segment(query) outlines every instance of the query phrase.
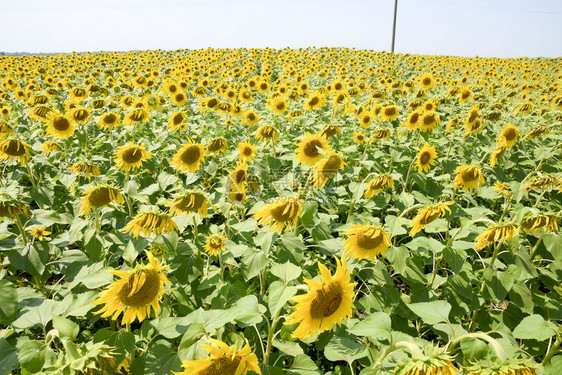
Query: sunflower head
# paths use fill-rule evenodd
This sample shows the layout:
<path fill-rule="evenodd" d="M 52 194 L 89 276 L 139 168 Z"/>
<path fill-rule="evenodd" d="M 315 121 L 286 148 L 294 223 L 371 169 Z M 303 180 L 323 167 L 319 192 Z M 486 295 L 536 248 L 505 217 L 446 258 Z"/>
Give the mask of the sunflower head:
<path fill-rule="evenodd" d="M 323 188 L 329 179 L 333 177 L 335 178 L 338 170 L 342 169 L 347 165 L 343 160 L 343 155 L 337 153 L 333 151 L 328 151 L 324 157 L 314 165 L 312 175 L 313 186 L 317 188 Z"/>
<path fill-rule="evenodd" d="M 312 134 L 307 132 L 304 137 L 299 143 L 297 149 L 295 150 L 296 154 L 296 158 L 300 163 L 308 165 L 313 166 L 323 158 L 322 152 L 332 151 L 324 136 L 317 133 Z"/>
<path fill-rule="evenodd" d="M 425 207 L 419 210 L 417 216 L 413 219 L 409 226 L 412 228 L 409 234 L 412 237 L 436 219 L 445 216 L 448 211 L 449 215 L 451 212 L 449 206 L 455 203 L 452 201 L 446 201 L 432 204 Z"/>
<path fill-rule="evenodd" d="M 258 128 L 257 134 L 256 132 L 255 138 L 259 140 L 263 140 L 265 142 L 270 141 L 277 142 L 278 138 L 278 132 L 273 126 L 267 125 L 263 125 Z"/>
<path fill-rule="evenodd" d="M 454 180 L 454 187 L 469 191 L 473 189 L 478 189 L 480 185 L 484 183 L 485 181 L 480 168 L 474 165 L 466 165 L 464 166 L 460 166 L 456 168 L 455 173 L 457 174 Z"/>
<path fill-rule="evenodd" d="M 189 139 L 187 144 L 182 144 L 182 146 L 176 153 L 172 159 L 171 165 L 175 166 L 175 168 L 181 172 L 187 171 L 188 172 L 195 172 L 199 170 L 200 164 L 204 161 L 205 157 L 205 148 L 202 144 L 196 143 L 193 140 Z"/>
<path fill-rule="evenodd" d="M 518 128 L 510 124 L 507 124 L 502 130 L 499 136 L 498 137 L 498 143 L 505 143 L 506 147 L 512 147 L 517 141 L 518 135 L 519 137 L 519 132 Z"/>
<path fill-rule="evenodd" d="M 191 212 L 195 212 L 202 218 L 206 217 L 208 211 L 208 205 L 209 201 L 204 193 L 200 191 L 187 191 L 175 197 L 172 202 L 167 205 L 170 207 L 170 214 L 174 216 L 179 216 Z"/>
<path fill-rule="evenodd" d="M 474 249 L 478 251 L 484 248 L 488 245 L 492 243 L 501 243 L 505 241 L 514 238 L 518 234 L 519 230 L 512 222 L 506 222 L 492 225 L 485 229 L 483 233 L 478 236 L 475 240 L 475 245 Z"/>
<path fill-rule="evenodd" d="M 539 190 L 543 189 L 547 190 L 555 188 L 559 185 L 561 180 L 555 176 L 550 174 L 539 174 L 539 175 L 530 179 L 522 188 L 528 191 L 533 190 Z"/>
<path fill-rule="evenodd" d="M 301 215 L 303 209 L 302 202 L 297 198 L 292 197 L 290 198 L 284 198 L 278 199 L 275 203 L 267 204 L 260 209 L 254 212 L 254 217 L 258 222 L 258 224 L 263 225 L 271 224 L 269 229 L 280 233 L 286 230 L 290 230 L 290 228 L 297 225 L 297 222 Z"/>
<path fill-rule="evenodd" d="M 133 144 L 135 143 L 130 143 L 127 145 L 125 145 L 118 148 L 115 153 L 115 157 L 116 167 L 121 170 L 128 171 L 137 169 L 141 167 L 143 162 L 151 158 L 152 154 L 148 151 L 144 149 L 144 144 L 138 145 Z"/>
<path fill-rule="evenodd" d="M 101 173 L 98 167 L 92 164 L 86 163 L 78 163 L 73 165 L 68 169 L 73 173 L 79 175 L 83 175 L 87 178 L 90 179 L 92 175 L 95 176 L 99 176 Z"/>
<path fill-rule="evenodd" d="M 10 217 L 14 218 L 19 215 L 25 216 L 25 217 L 29 216 L 25 203 L 20 198 L 25 195 L 21 193 L 15 189 L 8 187 L 0 189 L 0 217 Z"/>
<path fill-rule="evenodd" d="M 50 136 L 57 138 L 66 138 L 72 136 L 74 133 L 75 128 L 74 125 L 74 120 L 71 116 L 66 116 L 58 112 L 51 112 L 47 118 L 47 131 Z"/>
<path fill-rule="evenodd" d="M 537 213 L 525 217 L 520 225 L 520 229 L 522 229 L 527 233 L 532 233 L 537 232 L 543 230 L 547 233 L 558 233 L 558 227 L 557 220 L 558 218 L 556 214 Z"/>
<path fill-rule="evenodd" d="M 206 244 L 203 247 L 206 252 L 211 256 L 215 256 L 219 255 L 225 251 L 225 246 L 226 238 L 220 234 L 214 234 L 210 236 L 205 236 L 206 240 Z"/>
<path fill-rule="evenodd" d="M 420 115 L 418 122 L 416 124 L 420 131 L 425 132 L 430 132 L 436 127 L 440 124 L 440 120 L 439 115 L 435 112 L 430 111 L 432 112 L 424 112 L 424 113 Z"/>
<path fill-rule="evenodd" d="M 430 345 L 425 348 L 421 356 L 414 356 L 405 361 L 400 362 L 393 370 L 393 375 L 416 375 L 420 374 L 435 375 L 456 375 L 460 369 L 456 367 L 453 363 L 454 358 L 446 353 L 446 349 L 431 345 Z"/>
<path fill-rule="evenodd" d="M 31 159 L 30 149 L 30 145 L 18 139 L 12 138 L 0 142 L 0 160 L 10 160 L 16 159 L 20 164 L 24 164 Z"/>
<path fill-rule="evenodd" d="M 143 123 L 145 122 L 149 119 L 150 115 L 147 109 L 143 108 L 135 108 L 127 113 L 123 122 L 124 125 L 130 126 L 134 125 L 138 123 Z"/>
<path fill-rule="evenodd" d="M 362 225 L 352 224 L 354 228 L 343 233 L 343 234 L 349 237 L 345 240 L 344 247 L 345 252 L 352 258 L 361 260 L 367 258 L 374 260 L 378 254 L 384 256 L 386 251 L 391 244 L 390 239 L 391 233 L 384 231 L 381 227 L 374 225 Z"/>
<path fill-rule="evenodd" d="M 242 161 L 248 162 L 254 159 L 256 155 L 256 147 L 252 144 L 246 141 L 245 141 L 243 142 L 242 142 L 238 145 L 239 157 Z"/>
<path fill-rule="evenodd" d="M 110 112 L 103 114 L 99 119 L 97 123 L 98 127 L 103 130 L 112 130 L 116 128 L 120 125 L 121 120 L 119 115 L 113 112 Z"/>
<path fill-rule="evenodd" d="M 143 211 L 136 216 L 121 230 L 137 239 L 139 235 L 148 236 L 152 234 L 157 234 L 157 235 L 175 230 L 177 230 L 177 226 L 168 214 L 158 211 Z"/>
<path fill-rule="evenodd" d="M 353 139 L 354 143 L 359 144 L 365 143 L 365 136 L 363 133 L 359 132 L 354 132 L 353 137 Z"/>
<path fill-rule="evenodd" d="M 431 169 L 431 165 L 435 165 L 434 159 L 438 157 L 434 146 L 430 146 L 426 143 L 420 150 L 417 156 L 416 160 L 416 164 L 418 167 L 418 172 L 423 172 L 421 171 L 427 172 Z"/>
<path fill-rule="evenodd" d="M 394 181 L 390 175 L 381 175 L 372 179 L 367 185 L 364 195 L 366 199 L 370 199 L 381 190 L 390 189 L 394 188 Z"/>
<path fill-rule="evenodd" d="M 124 203 L 123 197 L 118 189 L 113 186 L 109 185 L 99 185 L 94 188 L 87 190 L 82 197 L 80 210 L 82 216 L 87 216 L 92 208 L 96 208 L 101 207 L 108 205 L 113 202 L 120 204 Z"/>
<path fill-rule="evenodd" d="M 211 140 L 207 146 L 206 149 L 207 154 L 213 153 L 213 154 L 217 155 L 223 152 L 227 149 L 228 145 L 226 139 L 223 137 L 219 137 Z"/>
<path fill-rule="evenodd" d="M 175 112 L 170 115 L 170 116 L 168 120 L 168 126 L 169 130 L 173 131 L 176 130 L 185 130 L 187 127 L 187 119 L 188 119 L 187 115 L 183 112 Z"/>

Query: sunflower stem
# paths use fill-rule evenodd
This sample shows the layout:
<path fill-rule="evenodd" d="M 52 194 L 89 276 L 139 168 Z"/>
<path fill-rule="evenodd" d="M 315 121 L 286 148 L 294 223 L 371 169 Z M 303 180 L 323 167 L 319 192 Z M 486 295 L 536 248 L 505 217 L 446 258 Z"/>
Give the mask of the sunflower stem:
<path fill-rule="evenodd" d="M 536 202 L 533 206 L 533 207 L 537 207 L 539 204 L 542 198 L 546 192 L 546 190 L 543 190 L 541 194 L 539 196 Z"/>
<path fill-rule="evenodd" d="M 222 259 L 222 253 L 219 253 L 218 256 L 219 260 L 220 272 L 221 281 L 225 282 L 224 281 L 224 271 Z"/>
<path fill-rule="evenodd" d="M 25 232 L 21 222 L 18 214 L 17 213 L 14 217 L 15 222 L 18 227 L 21 234 L 22 240 L 24 247 L 27 246 L 28 241 L 27 240 Z"/>
<path fill-rule="evenodd" d="M 437 273 L 440 268 L 439 267 L 443 259 L 443 254 L 442 254 L 435 260 L 434 271 L 433 269 L 431 280 L 428 286 L 428 289 L 432 290 L 433 284 L 435 280 Z"/>
<path fill-rule="evenodd" d="M 26 161 L 25 163 L 28 173 L 30 179 L 33 186 L 34 190 L 37 190 L 37 184 L 34 177 L 30 166 L 28 162 Z"/>
<path fill-rule="evenodd" d="M 530 259 L 533 260 L 536 252 L 542 241 L 545 234 L 543 232 L 539 238 L 536 243 L 532 250 L 530 252 Z"/>
<path fill-rule="evenodd" d="M 279 315 L 281 310 L 281 308 L 275 315 L 272 320 L 271 324 L 268 324 L 268 335 L 266 347 L 266 351 L 264 357 L 264 365 L 268 366 L 269 362 L 270 354 L 273 340 L 276 334 L 275 331 L 279 319 Z"/>
<path fill-rule="evenodd" d="M 403 348 L 407 348 L 412 355 L 412 357 L 420 359 L 424 357 L 424 356 L 420 348 L 416 344 L 409 342 L 404 341 L 400 341 L 395 344 L 388 347 L 378 359 L 374 365 L 372 369 L 377 370 L 381 366 L 385 358 L 390 354 L 395 351 Z"/>
<path fill-rule="evenodd" d="M 474 338 L 483 340 L 489 343 L 492 348 L 497 356 L 500 360 L 505 361 L 506 357 L 505 352 L 501 345 L 493 338 L 487 334 L 482 332 L 473 332 L 475 333 L 470 333 L 462 335 L 451 341 L 447 348 L 447 352 L 451 353 L 460 342 L 465 338 Z"/>
<path fill-rule="evenodd" d="M 132 206 L 129 193 L 127 193 L 126 196 L 126 202 L 128 209 L 129 215 L 132 219 L 133 215 Z M 130 183 L 130 175 L 128 171 L 126 173 L 126 177 L 125 179 L 127 183 L 127 188 Z"/>
<path fill-rule="evenodd" d="M 413 164 L 414 166 L 414 161 L 412 161 L 409 166 L 405 181 L 403 187 L 402 193 L 404 193 L 405 192 L 407 188 L 408 182 L 412 168 Z"/>
<path fill-rule="evenodd" d="M 549 363 L 550 359 L 558 352 L 559 348 L 562 343 L 562 335 L 557 334 L 557 338 L 553 345 L 550 348 L 546 354 L 541 364 L 545 366 Z"/>

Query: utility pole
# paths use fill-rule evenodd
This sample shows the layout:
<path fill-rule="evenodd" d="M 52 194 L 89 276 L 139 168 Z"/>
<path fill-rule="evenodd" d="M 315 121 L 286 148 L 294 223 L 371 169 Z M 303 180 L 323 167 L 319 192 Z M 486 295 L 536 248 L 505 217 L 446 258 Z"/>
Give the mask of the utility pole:
<path fill-rule="evenodd" d="M 392 35 L 392 39 L 391 52 L 394 53 L 395 45 L 395 34 L 396 28 L 397 10 L 398 0 L 395 0 L 394 11 L 393 26 Z"/>

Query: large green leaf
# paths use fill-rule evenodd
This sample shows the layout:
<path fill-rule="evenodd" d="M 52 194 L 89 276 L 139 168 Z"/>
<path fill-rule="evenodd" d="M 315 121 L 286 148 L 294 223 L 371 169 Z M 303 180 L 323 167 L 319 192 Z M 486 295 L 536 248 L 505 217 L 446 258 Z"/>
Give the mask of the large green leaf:
<path fill-rule="evenodd" d="M 3 279 L 0 282 L 0 325 L 8 325 L 16 318 L 18 301 L 17 289 L 14 284 L 7 280 Z"/>
<path fill-rule="evenodd" d="M 324 350 L 324 354 L 327 359 L 331 361 L 346 361 L 347 363 L 351 363 L 356 360 L 367 356 L 368 352 L 366 348 L 362 345 L 351 339 L 344 337 L 334 336 L 330 341 Z"/>
<path fill-rule="evenodd" d="M 415 303 L 407 304 L 408 308 L 414 312 L 418 316 L 427 324 L 434 324 L 448 321 L 448 317 L 451 310 L 451 306 L 448 302 L 439 300 L 438 301 L 426 302 Z"/>
<path fill-rule="evenodd" d="M 366 318 L 347 330 L 348 332 L 358 336 L 363 336 L 368 337 L 374 340 L 386 340 L 390 339 L 391 325 L 391 320 L 389 315 L 383 312 L 375 312 Z"/>
<path fill-rule="evenodd" d="M 513 337 L 520 339 L 534 339 L 539 341 L 543 341 L 548 339 L 553 336 L 556 332 L 556 325 L 549 321 L 545 321 L 543 317 L 539 315 L 535 314 L 524 318 L 521 322 L 513 331 Z"/>

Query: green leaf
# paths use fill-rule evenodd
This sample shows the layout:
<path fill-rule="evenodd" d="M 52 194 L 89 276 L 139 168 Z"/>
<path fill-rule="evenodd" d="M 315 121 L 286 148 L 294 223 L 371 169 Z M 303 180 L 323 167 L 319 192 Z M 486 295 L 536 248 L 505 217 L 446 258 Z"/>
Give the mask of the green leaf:
<path fill-rule="evenodd" d="M 387 215 L 385 218 L 385 223 L 388 228 L 393 237 L 394 236 L 400 235 L 408 233 L 408 232 L 405 228 L 410 222 L 411 221 L 407 219 L 402 217 L 397 217 L 393 215 Z"/>
<path fill-rule="evenodd" d="M 280 311 L 290 298 L 292 298 L 297 292 L 297 288 L 293 286 L 288 286 L 282 282 L 278 281 L 274 281 L 274 282 L 270 284 L 269 291 L 268 302 L 268 306 L 271 316 L 274 316 Z"/>
<path fill-rule="evenodd" d="M 181 351 L 187 349 L 192 345 L 198 340 L 206 334 L 206 331 L 202 324 L 194 323 L 189 326 L 184 334 L 182 338 L 179 346 L 178 351 Z"/>
<path fill-rule="evenodd" d="M 301 268 L 289 262 L 282 264 L 275 264 L 271 269 L 271 273 L 281 279 L 286 285 L 290 281 L 296 279 L 300 276 L 302 272 Z"/>
<path fill-rule="evenodd" d="M 291 356 L 295 357 L 299 355 L 304 354 L 303 350 L 299 344 L 295 342 L 280 340 L 278 339 L 274 339 L 273 344 L 273 346 L 282 352 L 290 356 Z"/>
<path fill-rule="evenodd" d="M 138 255 L 138 253 L 132 241 L 133 240 L 129 240 L 126 246 L 122 256 L 124 260 L 128 262 L 129 265 L 132 265 Z"/>
<path fill-rule="evenodd" d="M 12 283 L 7 280 L 3 279 L 0 282 L 0 291 L 2 291 L 0 294 L 0 325 L 8 326 L 15 319 L 17 312 L 18 299 L 17 290 L 16 286 Z"/>
<path fill-rule="evenodd" d="M 20 311 L 18 318 L 11 325 L 16 329 L 26 329 L 38 325 L 45 327 L 52 319 L 52 314 L 59 315 L 64 311 L 64 306 L 61 302 L 52 300 L 43 300 L 42 304 L 35 306 L 29 306 Z"/>
<path fill-rule="evenodd" d="M 103 328 L 95 332 L 93 342 L 96 343 L 104 341 L 106 344 L 118 348 L 118 350 L 122 350 L 126 353 L 130 353 L 134 348 L 135 346 L 135 337 L 132 333 L 124 331 L 113 331 L 107 328 Z"/>
<path fill-rule="evenodd" d="M 315 215 L 318 209 L 318 205 L 316 202 L 312 201 L 308 201 L 304 203 L 303 212 L 301 217 L 301 221 L 304 227 L 308 228 L 313 221 Z"/>
<path fill-rule="evenodd" d="M 41 279 L 45 276 L 48 277 L 50 276 L 48 272 L 45 272 L 45 265 L 49 258 L 49 245 L 42 242 L 41 242 L 26 246 L 21 250 L 16 250 L 9 252 L 8 257 L 11 265 L 20 270 L 25 271 L 30 274 Z"/>
<path fill-rule="evenodd" d="M 381 340 L 390 340 L 391 320 L 389 315 L 383 312 L 375 312 L 363 320 L 356 324 L 351 328 L 347 330 L 348 332 L 358 336 L 363 336 L 371 338 L 376 341 Z"/>
<path fill-rule="evenodd" d="M 17 350 L 15 347 L 8 343 L 6 339 L 2 338 L 0 340 L 0 375 L 8 375 L 12 371 L 18 368 L 19 364 Z"/>
<path fill-rule="evenodd" d="M 290 375 L 317 375 L 321 373 L 315 363 L 305 354 L 300 355 L 296 356 L 291 367 L 286 374 Z"/>
<path fill-rule="evenodd" d="M 59 336 L 62 338 L 67 338 L 73 340 L 76 338 L 79 332 L 79 326 L 73 322 L 69 319 L 61 317 L 57 315 L 52 316 L 53 321 L 53 325 L 55 329 L 59 332 Z"/>
<path fill-rule="evenodd" d="M 451 306 L 448 302 L 439 300 L 438 301 L 426 302 L 415 303 L 407 304 L 408 308 L 409 308 L 427 324 L 434 324 L 448 321 L 448 317 L 451 310 Z"/>
<path fill-rule="evenodd" d="M 168 339 L 173 339 L 177 338 L 186 332 L 187 329 L 190 325 L 185 317 L 169 317 L 165 318 L 158 318 L 151 320 L 149 324 L 155 328 L 157 333 L 163 336 Z"/>
<path fill-rule="evenodd" d="M 331 361 L 346 361 L 347 363 L 351 363 L 355 360 L 365 357 L 368 353 L 368 350 L 362 345 L 348 338 L 336 336 L 334 336 L 330 341 L 324 350 L 324 354 L 327 359 Z"/>
<path fill-rule="evenodd" d="M 471 337 L 468 337 L 461 340 L 460 344 L 462 351 L 464 359 L 471 362 L 474 362 L 485 359 L 490 351 L 490 347 L 481 341 Z"/>
<path fill-rule="evenodd" d="M 44 364 L 51 365 L 55 361 L 56 357 L 55 353 L 45 344 L 41 342 L 33 340 L 26 341 L 19 349 L 18 356 L 22 368 L 31 373 L 37 373 L 46 365 Z"/>
<path fill-rule="evenodd" d="M 242 259 L 243 271 L 245 275 L 247 280 L 251 279 L 257 275 L 265 268 L 268 263 L 268 258 L 261 249 L 257 248 L 249 248 L 243 253 Z"/>
<path fill-rule="evenodd" d="M 513 336 L 518 339 L 533 339 L 539 341 L 544 341 L 548 339 L 553 336 L 556 332 L 556 325 L 549 321 L 545 321 L 543 317 L 537 314 L 535 314 L 524 318 L 521 322 L 513 331 Z"/>
<path fill-rule="evenodd" d="M 181 369 L 181 362 L 175 350 L 171 346 L 171 344 L 164 340 L 159 340 L 149 349 L 146 356 L 145 369 L 145 374 L 166 375 L 170 374 L 174 371 L 179 372 Z"/>

